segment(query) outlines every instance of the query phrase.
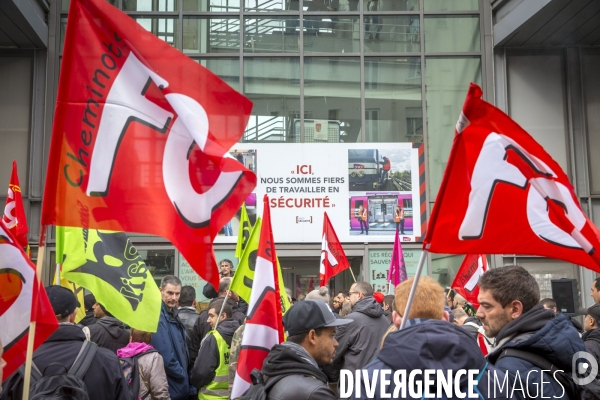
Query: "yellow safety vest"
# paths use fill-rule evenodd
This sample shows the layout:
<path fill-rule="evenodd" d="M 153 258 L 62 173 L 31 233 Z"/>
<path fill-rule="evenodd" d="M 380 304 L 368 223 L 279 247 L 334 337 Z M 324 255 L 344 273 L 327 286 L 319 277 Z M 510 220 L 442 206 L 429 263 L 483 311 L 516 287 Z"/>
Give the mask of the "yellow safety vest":
<path fill-rule="evenodd" d="M 219 354 L 219 364 L 215 372 L 215 375 L 212 382 L 201 388 L 198 394 L 198 398 L 201 400 L 225 400 L 229 399 L 228 380 L 228 371 L 230 355 L 230 347 L 218 331 L 213 330 L 207 333 L 211 334 L 215 337 Z"/>

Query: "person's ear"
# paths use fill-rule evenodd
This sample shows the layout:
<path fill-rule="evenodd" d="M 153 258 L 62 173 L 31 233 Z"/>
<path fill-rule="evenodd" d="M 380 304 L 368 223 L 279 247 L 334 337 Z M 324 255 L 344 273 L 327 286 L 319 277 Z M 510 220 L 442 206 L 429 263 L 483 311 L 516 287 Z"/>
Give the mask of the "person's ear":
<path fill-rule="evenodd" d="M 507 306 L 509 315 L 512 320 L 516 319 L 522 315 L 523 313 L 523 304 L 518 300 L 514 300 L 508 305 Z"/>
<path fill-rule="evenodd" d="M 398 312 L 397 311 L 393 311 L 392 314 L 392 320 L 394 325 L 399 329 L 400 326 L 402 322 L 402 318 Z"/>
<path fill-rule="evenodd" d="M 448 322 L 450 321 L 450 316 L 448 311 L 446 310 L 444 310 L 443 319 L 444 320 Z"/>
<path fill-rule="evenodd" d="M 317 335 L 315 330 L 313 329 L 308 332 L 306 340 L 313 346 L 315 346 L 317 342 Z"/>
<path fill-rule="evenodd" d="M 75 322 L 76 316 L 78 311 L 77 307 L 69 316 L 68 318 L 68 322 L 73 323 Z"/>

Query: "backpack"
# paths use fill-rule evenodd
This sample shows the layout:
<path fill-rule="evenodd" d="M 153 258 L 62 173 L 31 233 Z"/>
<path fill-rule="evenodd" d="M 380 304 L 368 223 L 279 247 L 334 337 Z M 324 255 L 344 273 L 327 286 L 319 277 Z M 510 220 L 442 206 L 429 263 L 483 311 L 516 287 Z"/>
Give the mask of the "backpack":
<path fill-rule="evenodd" d="M 537 354 L 522 350 L 512 348 L 508 348 L 503 350 L 498 360 L 506 356 L 515 357 L 527 361 L 543 370 L 552 371 L 556 379 L 563 387 L 566 395 L 572 400 L 600 400 L 600 383 L 597 379 L 586 385 L 580 385 L 575 382 L 569 374 L 561 370 L 543 357 Z"/>
<path fill-rule="evenodd" d="M 265 384 L 264 377 L 261 371 L 255 368 L 251 373 L 250 378 L 251 376 L 252 386 L 244 392 L 241 396 L 236 398 L 235 400 L 267 400 L 267 392 L 265 389 Z"/>
<path fill-rule="evenodd" d="M 88 391 L 83 378 L 93 360 L 97 350 L 97 345 L 85 340 L 71 368 L 67 370 L 66 366 L 56 363 L 50 363 L 41 373 L 33 361 L 32 364 L 30 390 L 29 399 L 34 400 L 57 399 L 57 398 L 71 400 L 89 400 Z M 51 366 L 59 366 L 65 369 L 65 373 L 50 375 L 46 375 L 46 370 Z M 23 365 L 19 370 L 22 376 L 25 376 L 25 366 Z"/>
<path fill-rule="evenodd" d="M 139 400 L 140 380 L 140 370 L 138 364 L 138 357 L 147 354 L 158 351 L 154 349 L 150 349 L 145 352 L 140 353 L 132 357 L 119 358 L 120 363 L 123 374 L 127 382 L 130 393 L 130 398 L 133 400 Z M 148 393 L 141 399 L 145 399 L 151 393 L 148 387 Z"/>

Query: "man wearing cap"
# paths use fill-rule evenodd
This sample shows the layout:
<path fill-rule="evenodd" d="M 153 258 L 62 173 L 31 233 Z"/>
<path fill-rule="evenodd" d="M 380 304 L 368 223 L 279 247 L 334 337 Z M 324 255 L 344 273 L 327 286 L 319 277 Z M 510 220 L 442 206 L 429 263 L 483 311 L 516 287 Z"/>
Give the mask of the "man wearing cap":
<path fill-rule="evenodd" d="M 58 329 L 33 353 L 33 361 L 38 369 L 49 374 L 63 373 L 72 366 L 86 338 L 80 327 L 73 325 L 79 304 L 73 292 L 60 286 L 50 286 L 45 289 L 59 324 Z M 129 389 L 116 354 L 107 349 L 98 347 L 94 356 L 93 360 L 83 378 L 90 400 L 103 400 L 107 399 L 126 400 L 130 398 Z M 23 377 L 18 370 L 5 381 L 0 399 L 21 399 L 23 390 Z"/>
<path fill-rule="evenodd" d="M 262 371 L 266 381 L 265 388 L 268 400 L 333 400 L 337 398 L 328 386 L 326 377 L 320 368 L 332 363 L 338 343 L 335 338 L 336 326 L 348 324 L 351 320 L 337 319 L 324 302 L 315 300 L 305 300 L 292 306 L 284 317 L 283 322 L 287 337 L 287 341 L 279 345 L 274 346 L 265 360 Z"/>
<path fill-rule="evenodd" d="M 579 315 L 584 315 L 584 332 L 582 336 L 587 352 L 593 355 L 600 364 L 600 304 L 597 303 L 586 309 L 587 308 L 580 309 Z"/>

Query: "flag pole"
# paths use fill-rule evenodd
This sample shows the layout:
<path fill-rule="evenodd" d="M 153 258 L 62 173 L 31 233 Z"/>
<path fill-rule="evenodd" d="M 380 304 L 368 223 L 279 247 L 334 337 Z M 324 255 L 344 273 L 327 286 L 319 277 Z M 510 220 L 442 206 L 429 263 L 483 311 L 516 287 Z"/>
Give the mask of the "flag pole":
<path fill-rule="evenodd" d="M 216 321 L 214 330 L 216 330 L 220 319 L 221 314 L 222 315 L 224 307 L 228 298 L 229 298 L 230 290 L 231 289 L 228 289 L 226 294 L 222 305 L 219 313 L 217 317 L 217 321 Z"/>
<path fill-rule="evenodd" d="M 29 400 L 30 382 L 32 366 L 32 358 L 35 340 L 36 324 L 37 316 L 36 318 L 31 318 L 29 330 L 27 347 L 25 365 L 25 370 L 23 388 L 22 400 Z M 42 274 L 45 249 L 46 231 L 46 226 L 42 225 L 41 227 L 36 268 L 37 288 L 34 287 L 34 294 L 39 294 L 42 282 L 41 278 Z M 37 299 L 34 295 L 32 298 L 31 312 L 31 316 L 34 317 L 36 310 L 35 304 Z"/>
<path fill-rule="evenodd" d="M 404 312 L 402 315 L 402 321 L 399 330 L 401 330 L 405 327 L 416 291 L 422 270 L 429 250 L 423 250 L 419 262 L 415 275 L 408 299 Z"/>
<path fill-rule="evenodd" d="M 351 265 L 348 269 L 351 273 L 353 279 L 356 284 L 356 278 L 351 268 Z"/>

